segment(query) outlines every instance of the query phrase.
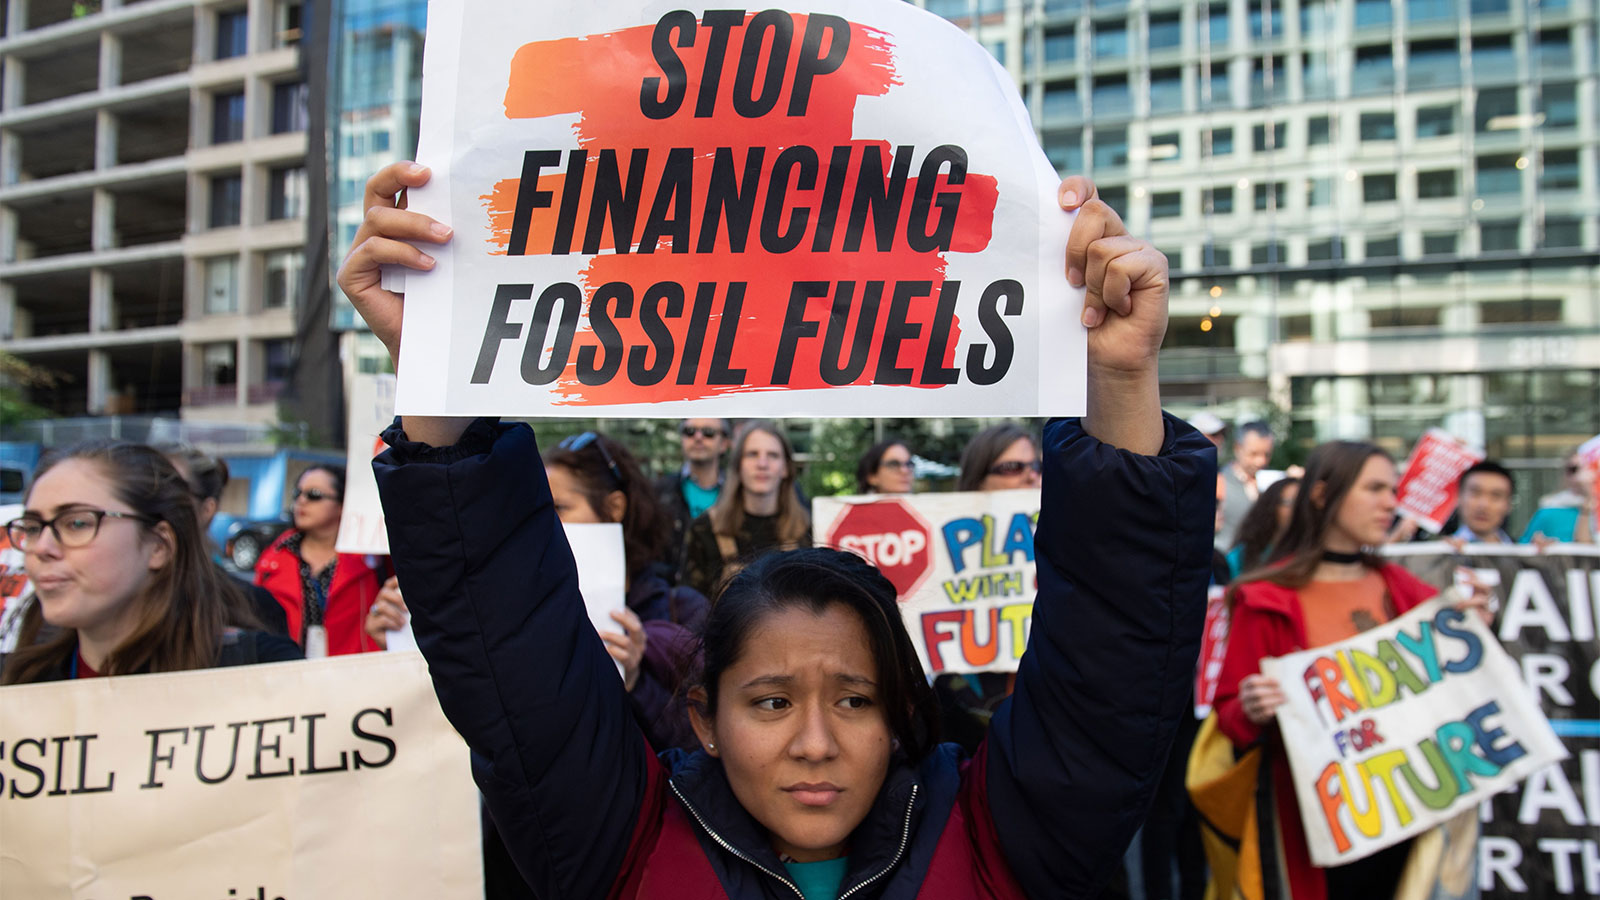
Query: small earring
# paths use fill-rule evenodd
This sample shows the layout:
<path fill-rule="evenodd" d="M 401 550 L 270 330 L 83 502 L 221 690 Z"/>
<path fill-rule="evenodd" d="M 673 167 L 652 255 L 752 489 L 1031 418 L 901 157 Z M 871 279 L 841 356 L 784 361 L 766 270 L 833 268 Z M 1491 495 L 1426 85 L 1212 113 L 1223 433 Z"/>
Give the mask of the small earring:
<path fill-rule="evenodd" d="M 715 752 L 716 746 L 714 742 L 708 742 L 707 746 L 708 752 Z"/>

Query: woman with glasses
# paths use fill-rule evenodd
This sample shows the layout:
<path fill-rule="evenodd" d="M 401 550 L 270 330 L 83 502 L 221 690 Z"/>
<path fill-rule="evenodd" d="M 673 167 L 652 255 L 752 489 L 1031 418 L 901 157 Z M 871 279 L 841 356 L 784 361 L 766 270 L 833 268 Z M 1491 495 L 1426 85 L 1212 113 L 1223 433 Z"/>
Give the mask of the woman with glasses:
<path fill-rule="evenodd" d="M 892 494 L 912 493 L 915 478 L 912 454 L 908 445 L 899 439 L 889 439 L 875 444 L 867 450 L 858 463 L 857 474 L 858 493 L 863 494 L 879 493 Z"/>
<path fill-rule="evenodd" d="M 756 421 L 742 425 L 733 443 L 730 468 L 716 503 L 692 523 L 687 539 L 683 583 L 710 597 L 719 584 L 756 555 L 771 550 L 787 550 L 811 545 L 811 519 L 794 486 L 796 474 L 792 447 L 780 428 L 772 422 Z"/>
<path fill-rule="evenodd" d="M 387 561 L 377 556 L 336 553 L 335 544 L 342 516 L 345 473 L 343 466 L 318 463 L 302 472 L 297 482 L 292 505 L 293 525 L 262 553 L 256 567 L 255 583 L 269 590 L 286 612 L 288 631 L 304 649 L 308 658 L 376 651 L 384 648 L 366 632 L 365 624 L 388 572 Z"/>
<path fill-rule="evenodd" d="M 229 610 L 243 603 L 232 584 L 209 560 L 189 487 L 160 452 L 143 445 L 99 441 L 47 454 L 35 473 L 22 516 L 5 525 L 10 542 L 24 553 L 25 568 L 35 591 L 24 616 L 17 651 L 5 658 L 1 682 L 11 684 L 111 675 L 175 671 L 300 658 L 299 650 L 287 639 L 229 626 Z"/>
<path fill-rule="evenodd" d="M 980 431 L 967 445 L 962 453 L 957 491 L 984 491 L 1040 487 L 1042 469 L 1037 445 L 1031 433 L 1020 425 L 1004 423 Z"/>

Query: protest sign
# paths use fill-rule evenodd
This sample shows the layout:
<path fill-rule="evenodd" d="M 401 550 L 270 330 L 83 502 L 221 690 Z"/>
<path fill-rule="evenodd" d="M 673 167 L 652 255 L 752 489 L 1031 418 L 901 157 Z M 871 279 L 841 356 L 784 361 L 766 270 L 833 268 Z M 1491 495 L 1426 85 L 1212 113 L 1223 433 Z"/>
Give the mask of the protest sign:
<path fill-rule="evenodd" d="M 1452 607 L 1453 591 L 1420 605 L 1403 616 L 1338 643 L 1263 660 L 1261 671 L 1281 684 L 1287 700 L 1276 715 L 1289 761 L 1312 862 L 1321 867 L 1347 864 L 1424 832 L 1567 754 L 1521 683 L 1515 666 L 1476 615 Z"/>
<path fill-rule="evenodd" d="M 1478 843 L 1480 882 L 1486 900 L 1504 900 L 1524 896 L 1566 896 L 1600 898 L 1600 667 L 1600 645 L 1595 642 L 1600 615 L 1600 546 L 1556 545 L 1541 553 L 1527 545 L 1471 544 L 1459 553 L 1443 542 L 1386 547 L 1385 554 L 1431 584 L 1450 584 L 1457 565 L 1470 567 L 1484 580 L 1495 585 L 1501 604 L 1494 631 L 1503 647 L 1517 664 L 1531 699 L 1537 702 L 1570 755 L 1564 763 L 1535 771 L 1524 783 L 1497 795 L 1484 808 L 1483 834 Z"/>
<path fill-rule="evenodd" d="M 1226 591 L 1224 586 L 1214 585 L 1208 591 L 1208 600 L 1197 667 L 1194 694 L 1194 714 L 1197 719 L 1205 719 L 1210 713 L 1219 682 L 1221 669 L 1226 656 L 1227 640 L 1231 623 L 1231 618 L 1226 601 Z"/>
<path fill-rule="evenodd" d="M 24 569 L 23 552 L 11 546 L 9 536 L 0 527 L 0 654 L 13 652 L 19 634 L 24 601 L 31 593 L 31 585 Z M 25 507 L 20 505 L 0 505 L 0 526 L 22 516 Z"/>
<path fill-rule="evenodd" d="M 352 379 L 348 392 L 346 489 L 336 547 L 338 553 L 389 555 L 389 548 L 385 522 L 371 460 L 387 447 L 379 436 L 394 420 L 395 376 L 386 374 L 358 374 Z"/>
<path fill-rule="evenodd" d="M 563 528 L 577 568 L 580 589 L 590 621 L 597 632 L 623 633 L 623 627 L 610 617 L 611 612 L 626 609 L 626 570 L 624 539 L 621 525 L 616 523 L 588 523 L 584 524 L 564 524 Z M 618 672 L 623 673 L 619 662 Z"/>
<path fill-rule="evenodd" d="M 408 206 L 454 227 L 450 243 L 425 249 L 438 263 L 428 272 L 408 271 L 399 409 L 408 414 L 867 416 L 891 407 L 903 415 L 1072 415 L 1083 410 L 1086 342 L 1081 324 L 1082 291 L 1069 288 L 1061 273 L 1070 218 L 1056 204 L 1057 175 L 1044 157 L 1010 75 L 960 29 L 912 4 L 840 0 L 807 0 L 783 10 L 677 9 L 636 0 L 607 0 L 564 7 L 560 15 L 533 15 L 513 0 L 430 3 L 418 159 L 433 170 L 429 184 L 408 192 Z"/>
<path fill-rule="evenodd" d="M 813 503 L 814 532 L 820 543 L 857 553 L 878 566 L 896 587 L 904 621 L 928 674 L 1015 671 L 1026 644 L 1037 585 L 1033 534 L 1041 499 L 1038 489 L 895 496 L 883 495 L 817 498 Z"/>
<path fill-rule="evenodd" d="M 1483 453 L 1466 445 L 1441 429 L 1434 428 L 1427 431 L 1415 446 L 1405 466 L 1405 472 L 1397 487 L 1398 513 L 1415 521 L 1426 530 L 1436 533 L 1442 530 L 1457 503 L 1460 477 L 1472 465 L 1485 459 Z"/>
<path fill-rule="evenodd" d="M 149 898 L 417 898 L 477 896 L 482 889 L 478 802 L 465 745 L 441 714 L 422 658 L 416 654 L 369 654 L 332 659 L 177 673 L 115 677 L 0 688 L 0 791 L 0 884 L 6 897 Z"/>

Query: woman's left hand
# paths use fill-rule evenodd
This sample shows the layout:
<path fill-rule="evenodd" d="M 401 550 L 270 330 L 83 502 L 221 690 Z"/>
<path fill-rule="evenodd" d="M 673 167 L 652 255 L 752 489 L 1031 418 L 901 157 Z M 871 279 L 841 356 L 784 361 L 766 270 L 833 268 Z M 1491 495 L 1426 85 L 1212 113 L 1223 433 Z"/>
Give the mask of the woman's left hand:
<path fill-rule="evenodd" d="M 622 666 L 625 688 L 631 692 L 637 683 L 647 641 L 647 637 L 642 622 L 636 614 L 629 609 L 611 612 L 610 617 L 624 628 L 623 634 L 608 631 L 600 633 L 609 654 Z"/>
<path fill-rule="evenodd" d="M 1457 581 L 1464 588 L 1470 589 L 1471 594 L 1455 605 L 1457 609 L 1468 610 L 1476 613 L 1485 626 L 1492 628 L 1495 614 L 1499 611 L 1499 603 L 1491 586 L 1471 570 L 1463 567 L 1457 569 Z"/>
<path fill-rule="evenodd" d="M 408 612 L 395 576 L 390 576 L 382 586 L 364 624 L 364 630 L 380 649 L 387 649 L 387 632 L 402 629 L 408 619 Z"/>

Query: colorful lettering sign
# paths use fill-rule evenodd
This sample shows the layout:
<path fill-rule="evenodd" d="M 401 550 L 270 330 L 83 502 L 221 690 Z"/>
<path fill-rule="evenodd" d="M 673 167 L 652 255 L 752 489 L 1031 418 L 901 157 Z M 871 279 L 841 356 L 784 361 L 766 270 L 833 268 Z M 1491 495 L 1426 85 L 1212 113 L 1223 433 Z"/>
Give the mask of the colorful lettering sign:
<path fill-rule="evenodd" d="M 809 0 L 781 9 L 676 8 L 634 0 L 600 0 L 537 16 L 511 0 L 430 3 L 418 157 L 434 174 L 407 202 L 455 229 L 432 271 L 403 274 L 408 296 L 399 401 L 402 413 L 606 416 L 747 415 L 872 415 L 891 407 L 906 415 L 1032 415 L 1082 412 L 1086 350 L 1080 292 L 1067 287 L 1061 269 L 1070 219 L 1054 203 L 1058 177 L 1043 154 L 1010 76 L 961 29 L 909 3 Z"/>
<path fill-rule="evenodd" d="M 1459 552 L 1443 543 L 1396 545 L 1385 553 L 1431 584 L 1449 585 L 1458 566 L 1472 567 L 1478 577 L 1494 585 L 1502 601 L 1493 632 L 1516 665 L 1529 698 L 1538 704 L 1570 755 L 1564 762 L 1536 770 L 1525 782 L 1496 795 L 1483 806 L 1482 835 L 1477 844 L 1480 882 L 1485 900 L 1563 896 L 1600 899 L 1600 641 L 1600 546 L 1558 545 L 1541 553 L 1531 546 L 1471 544 Z"/>
<path fill-rule="evenodd" d="M 1434 428 L 1426 432 L 1414 447 L 1397 490 L 1400 514 L 1416 521 L 1424 528 L 1433 533 L 1440 532 L 1457 504 L 1460 477 L 1471 465 L 1484 459 L 1484 453 L 1466 445 L 1441 429 Z"/>
<path fill-rule="evenodd" d="M 928 674 L 1015 671 L 1026 646 L 1037 585 L 1033 534 L 1041 498 L 1037 489 L 916 495 L 819 498 L 813 501 L 813 519 L 821 542 L 857 553 L 880 566 L 896 586 L 906 624 Z"/>
<path fill-rule="evenodd" d="M 1565 749 L 1520 682 L 1516 667 L 1476 615 L 1453 607 L 1454 592 L 1448 592 L 1397 619 L 1340 643 L 1262 661 L 1262 672 L 1280 681 L 1288 701 L 1277 712 L 1313 863 L 1322 867 L 1353 862 L 1433 827 L 1567 755 Z"/>

